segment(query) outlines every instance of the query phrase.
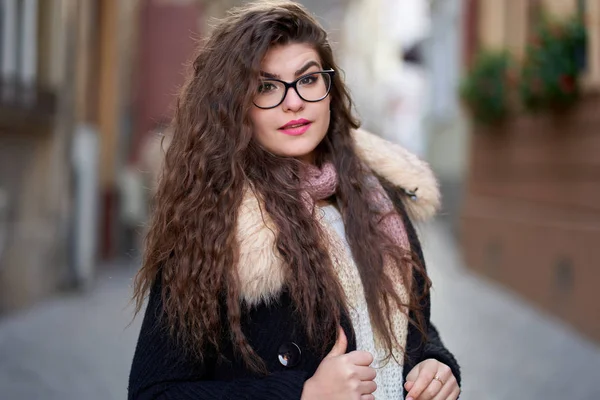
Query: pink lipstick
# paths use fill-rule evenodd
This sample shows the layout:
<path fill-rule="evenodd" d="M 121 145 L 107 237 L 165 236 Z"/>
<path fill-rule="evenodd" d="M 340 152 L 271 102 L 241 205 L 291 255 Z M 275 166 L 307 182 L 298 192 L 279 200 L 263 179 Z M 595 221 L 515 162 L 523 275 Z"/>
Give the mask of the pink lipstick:
<path fill-rule="evenodd" d="M 303 134 L 309 129 L 312 124 L 312 122 L 308 120 L 304 119 L 300 119 L 298 120 L 294 120 L 290 121 L 283 126 L 279 128 L 282 133 L 293 136 L 298 136 Z"/>

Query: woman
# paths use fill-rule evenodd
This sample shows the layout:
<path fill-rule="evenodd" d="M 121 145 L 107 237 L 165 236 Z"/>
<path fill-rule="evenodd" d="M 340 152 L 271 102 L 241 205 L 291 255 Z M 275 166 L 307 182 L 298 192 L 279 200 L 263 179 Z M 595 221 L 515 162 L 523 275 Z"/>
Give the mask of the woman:
<path fill-rule="evenodd" d="M 193 62 L 193 72 L 180 96 L 172 125 L 172 138 L 158 192 L 144 260 L 134 286 L 138 312 L 148 292 L 149 300 L 130 374 L 129 399 L 382 399 L 449 400 L 458 398 L 460 374 L 455 358 L 443 345 L 429 318 L 429 285 L 420 246 L 409 217 L 424 219 L 432 215 L 439 202 L 436 182 L 427 166 L 402 149 L 361 130 L 351 114 L 351 100 L 338 72 L 325 32 L 303 7 L 291 2 L 263 2 L 236 9 L 216 28 Z"/>

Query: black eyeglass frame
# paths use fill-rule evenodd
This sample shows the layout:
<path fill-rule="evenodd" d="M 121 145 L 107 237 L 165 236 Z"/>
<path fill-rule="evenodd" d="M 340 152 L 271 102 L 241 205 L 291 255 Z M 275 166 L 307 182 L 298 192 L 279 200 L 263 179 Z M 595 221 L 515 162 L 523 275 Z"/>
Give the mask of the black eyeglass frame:
<path fill-rule="evenodd" d="M 273 106 L 267 107 L 263 107 L 259 106 L 253 101 L 254 106 L 261 109 L 271 109 L 277 107 L 282 104 L 286 97 L 289 89 L 293 88 L 301 99 L 304 101 L 314 103 L 319 102 L 323 100 L 329 95 L 331 88 L 333 84 L 333 79 L 335 75 L 335 71 L 332 69 L 327 70 L 317 71 L 308 73 L 301 76 L 292 82 L 288 82 L 274 78 L 269 78 L 264 81 L 274 81 L 279 82 L 283 84 L 285 88 L 284 93 L 279 103 Z M 329 76 L 330 80 L 328 88 L 326 94 L 322 98 L 315 100 L 308 100 L 303 97 L 299 92 L 297 88 L 297 83 L 301 80 L 309 76 L 313 75 L 318 73 L 325 73 Z"/>

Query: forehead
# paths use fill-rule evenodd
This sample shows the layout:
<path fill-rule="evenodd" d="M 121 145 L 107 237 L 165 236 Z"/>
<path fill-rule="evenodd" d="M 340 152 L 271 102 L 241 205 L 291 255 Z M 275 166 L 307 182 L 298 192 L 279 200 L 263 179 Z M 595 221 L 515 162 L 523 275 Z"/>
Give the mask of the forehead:
<path fill-rule="evenodd" d="M 288 75 L 292 75 L 300 68 L 310 61 L 316 61 L 321 64 L 320 58 L 313 46 L 302 43 L 291 43 L 293 44 L 279 45 L 273 47 L 268 50 L 261 64 L 262 71 L 283 76 Z"/>

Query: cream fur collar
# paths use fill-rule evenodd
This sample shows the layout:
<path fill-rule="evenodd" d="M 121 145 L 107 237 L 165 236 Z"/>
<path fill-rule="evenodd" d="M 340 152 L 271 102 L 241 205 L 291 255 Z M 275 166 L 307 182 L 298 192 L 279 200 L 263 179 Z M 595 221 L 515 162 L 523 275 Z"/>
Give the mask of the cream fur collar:
<path fill-rule="evenodd" d="M 238 267 L 241 289 L 241 296 L 246 303 L 251 305 L 269 301 L 277 297 L 285 282 L 286 269 L 282 265 L 282 261 L 274 246 L 276 230 L 273 223 L 261 207 L 259 200 L 248 190 L 239 209 L 237 232 L 240 254 Z M 440 194 L 436 180 L 428 165 L 399 145 L 393 144 L 363 130 L 358 130 L 353 133 L 359 155 L 373 171 L 397 186 L 409 191 L 416 190 L 416 198 L 406 203 L 409 214 L 416 221 L 426 220 L 434 215 L 440 204 Z"/>

